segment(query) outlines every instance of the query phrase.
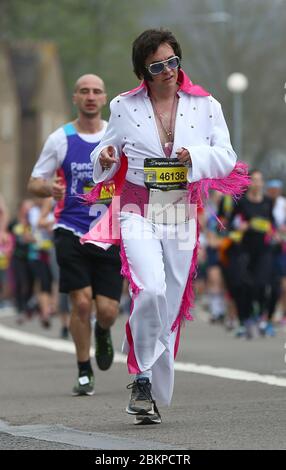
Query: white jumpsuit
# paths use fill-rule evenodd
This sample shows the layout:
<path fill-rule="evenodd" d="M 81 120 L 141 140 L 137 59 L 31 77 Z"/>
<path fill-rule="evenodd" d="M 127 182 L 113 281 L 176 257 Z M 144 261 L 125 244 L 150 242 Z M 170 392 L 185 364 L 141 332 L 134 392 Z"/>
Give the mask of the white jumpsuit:
<path fill-rule="evenodd" d="M 193 254 L 194 243 L 184 243 L 180 237 L 182 233 L 189 233 L 190 239 L 195 240 L 195 220 L 177 226 L 156 224 L 139 215 L 121 211 L 120 219 L 122 243 L 132 280 L 139 289 L 133 300 L 133 308 L 127 324 L 127 334 L 122 348 L 128 355 L 128 368 L 130 373 L 152 369 L 152 391 L 155 399 L 162 404 L 169 404 L 173 393 L 174 377 L 174 346 L 177 330 L 172 332 L 172 326 L 178 315 L 190 270 Z M 192 157 L 192 168 L 188 170 L 188 182 L 194 182 L 204 178 L 224 178 L 235 168 L 236 156 L 231 145 L 227 128 L 220 105 L 212 96 L 194 96 L 181 88 L 178 92 L 179 98 L 175 124 L 174 143 L 171 158 L 176 158 L 176 150 L 180 147 L 186 148 Z M 128 159 L 127 181 L 140 186 L 144 186 L 144 176 L 143 167 L 145 158 L 160 158 L 165 157 L 162 147 L 151 102 L 148 95 L 146 87 L 142 86 L 127 94 L 117 96 L 111 103 L 111 116 L 104 138 L 91 155 L 94 162 L 94 179 L 96 183 L 112 178 L 119 168 L 120 160 L 108 170 L 102 170 L 99 160 L 100 151 L 108 145 L 113 146 L 119 158 L 123 152 Z"/>

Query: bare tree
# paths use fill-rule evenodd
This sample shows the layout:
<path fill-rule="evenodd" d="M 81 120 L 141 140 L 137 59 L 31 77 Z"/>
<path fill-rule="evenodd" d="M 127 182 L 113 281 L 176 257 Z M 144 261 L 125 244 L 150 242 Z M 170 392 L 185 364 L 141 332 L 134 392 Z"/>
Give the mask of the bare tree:
<path fill-rule="evenodd" d="M 131 47 L 133 39 L 145 28 L 162 26 L 172 29 L 182 44 L 184 53 L 183 66 L 195 82 L 199 82 L 223 103 L 227 119 L 232 130 L 232 97 L 226 86 L 227 77 L 233 72 L 242 72 L 248 77 L 249 87 L 243 96 L 243 158 L 257 163 L 273 150 L 285 153 L 286 139 L 285 127 L 286 107 L 284 99 L 285 71 L 284 48 L 286 25 L 286 0 L 147 0 L 143 2 L 139 0 L 61 0 L 57 2 L 40 2 L 36 0 L 0 0 L 0 32 L 2 39 L 11 40 L 15 38 L 48 39 L 57 42 L 64 66 L 66 82 L 70 94 L 75 78 L 82 73 L 93 71 L 104 77 L 111 96 L 136 84 L 131 65 Z"/>
<path fill-rule="evenodd" d="M 243 116 L 244 158 L 256 163 L 273 149 L 285 150 L 286 140 L 285 126 L 286 110 L 284 85 L 286 81 L 284 51 L 286 24 L 286 0 L 216 0 L 187 0 L 175 1 L 169 0 L 161 22 L 173 29 L 181 40 L 184 51 L 184 67 L 191 75 L 195 81 L 201 83 L 223 102 L 229 122 L 231 123 L 232 97 L 226 87 L 226 79 L 231 72 L 242 72 L 248 77 L 249 87 L 243 98 Z"/>

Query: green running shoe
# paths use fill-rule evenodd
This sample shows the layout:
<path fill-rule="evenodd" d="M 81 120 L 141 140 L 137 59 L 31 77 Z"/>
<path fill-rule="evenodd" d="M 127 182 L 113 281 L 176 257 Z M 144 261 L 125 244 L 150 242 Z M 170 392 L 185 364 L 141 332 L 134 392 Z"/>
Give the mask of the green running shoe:
<path fill-rule="evenodd" d="M 79 374 L 76 385 L 73 388 L 72 395 L 75 396 L 82 396 L 86 395 L 90 396 L 94 395 L 94 377 L 92 372 L 87 371 L 83 371 Z"/>
<path fill-rule="evenodd" d="M 101 329 L 99 333 L 96 323 L 95 328 L 95 358 L 97 365 L 100 370 L 104 371 L 110 368 L 112 364 L 114 356 L 114 351 L 111 336 L 110 329 L 105 331 Z"/>

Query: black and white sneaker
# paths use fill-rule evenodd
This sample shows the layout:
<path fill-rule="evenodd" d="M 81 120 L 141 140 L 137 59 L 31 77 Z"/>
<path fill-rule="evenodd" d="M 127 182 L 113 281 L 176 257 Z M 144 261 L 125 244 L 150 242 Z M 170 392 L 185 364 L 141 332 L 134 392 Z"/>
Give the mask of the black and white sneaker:
<path fill-rule="evenodd" d="M 126 408 L 126 412 L 135 416 L 134 423 L 135 425 L 140 424 L 144 425 L 147 424 L 160 424 L 162 421 L 159 411 L 153 398 L 151 392 L 151 384 L 148 378 L 141 378 L 128 385 L 126 389 L 131 389 L 131 394 L 129 402 Z"/>

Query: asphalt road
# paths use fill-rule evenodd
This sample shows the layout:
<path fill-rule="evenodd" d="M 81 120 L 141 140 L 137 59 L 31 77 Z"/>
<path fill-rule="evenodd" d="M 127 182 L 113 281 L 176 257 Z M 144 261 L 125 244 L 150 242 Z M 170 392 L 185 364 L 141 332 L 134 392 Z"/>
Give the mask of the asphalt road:
<path fill-rule="evenodd" d="M 276 338 L 262 338 L 257 336 L 253 340 L 237 339 L 220 327 L 207 324 L 204 314 L 199 314 L 197 319 L 183 329 L 176 374 L 173 402 L 171 408 L 161 408 L 163 423 L 158 426 L 133 426 L 131 417 L 124 412 L 129 393 L 125 388 L 130 381 L 122 355 L 118 354 L 112 367 L 107 373 L 95 370 L 96 382 L 96 394 L 92 397 L 71 397 L 71 391 L 76 375 L 75 358 L 71 341 L 58 340 L 59 332 L 59 320 L 54 318 L 53 327 L 48 331 L 43 330 L 36 318 L 19 327 L 9 309 L 0 311 L 0 449 L 187 449 L 286 449 L 286 398 L 285 329 L 280 328 Z M 126 317 L 122 315 L 113 329 L 115 349 L 120 352 Z"/>

